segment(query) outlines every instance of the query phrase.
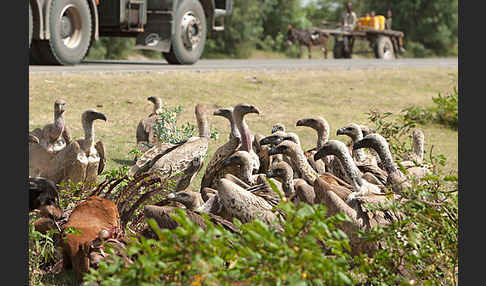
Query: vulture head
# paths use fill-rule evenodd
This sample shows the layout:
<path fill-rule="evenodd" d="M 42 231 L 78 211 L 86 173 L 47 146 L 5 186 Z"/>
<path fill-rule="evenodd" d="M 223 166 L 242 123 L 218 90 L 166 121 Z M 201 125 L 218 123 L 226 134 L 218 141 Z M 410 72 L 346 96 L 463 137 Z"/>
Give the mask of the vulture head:
<path fill-rule="evenodd" d="M 365 125 L 359 125 L 362 131 L 363 137 L 376 132 L 376 129 Z"/>
<path fill-rule="evenodd" d="M 276 123 L 278 124 L 273 125 L 271 131 L 272 134 L 278 131 L 285 132 L 286 128 L 285 128 L 284 124 L 280 123 Z"/>
<path fill-rule="evenodd" d="M 91 110 L 86 110 L 82 115 L 82 122 L 90 123 L 98 119 L 105 121 L 107 120 L 106 116 L 102 113 L 94 109 L 89 109 Z"/>
<path fill-rule="evenodd" d="M 245 151 L 236 151 L 236 152 L 223 161 L 223 167 L 226 167 L 232 165 L 236 165 L 249 167 L 250 165 L 251 158 L 249 153 Z"/>
<path fill-rule="evenodd" d="M 277 163 L 266 173 L 267 178 L 280 178 L 284 179 L 289 178 L 293 178 L 293 170 L 289 164 L 284 161 L 281 161 Z"/>
<path fill-rule="evenodd" d="M 345 144 L 342 142 L 338 140 L 328 140 L 314 155 L 314 160 L 316 161 L 320 159 L 324 158 L 329 155 L 334 155 L 339 157 L 347 152 L 347 148 Z"/>
<path fill-rule="evenodd" d="M 298 145 L 292 141 L 288 140 L 283 141 L 277 145 L 272 147 L 269 151 L 269 155 L 283 154 L 289 156 L 296 152 L 300 149 L 299 145 Z"/>
<path fill-rule="evenodd" d="M 244 103 L 239 103 L 241 104 L 238 104 L 234 107 L 233 112 L 241 116 L 251 113 L 261 114 L 258 108 L 252 105 Z"/>
<path fill-rule="evenodd" d="M 367 135 L 362 139 L 358 141 L 353 144 L 353 150 L 356 150 L 362 148 L 369 148 L 373 149 L 379 153 L 384 148 L 388 148 L 388 144 L 385 138 L 380 135 L 380 134 L 376 133 L 372 133 Z"/>
<path fill-rule="evenodd" d="M 363 135 L 362 136 L 362 131 L 360 125 L 353 123 L 352 123 L 347 126 L 341 128 L 337 130 L 336 134 L 339 135 L 346 135 L 350 137 L 353 141 L 361 139 Z"/>
<path fill-rule="evenodd" d="M 323 118 L 319 116 L 312 118 L 305 118 L 301 119 L 296 122 L 296 126 L 306 126 L 312 128 L 316 130 L 329 130 L 329 125 L 327 121 Z"/>
<path fill-rule="evenodd" d="M 156 106 L 161 106 L 162 104 L 162 100 L 158 97 L 152 96 L 150 96 L 146 99 L 151 102 Z"/>
<path fill-rule="evenodd" d="M 174 201 L 183 204 L 186 208 L 191 210 L 195 210 L 201 206 L 204 203 L 199 192 L 190 191 L 188 190 L 184 190 L 186 191 L 181 191 L 173 193 L 170 193 L 166 198 L 170 201 Z"/>
<path fill-rule="evenodd" d="M 217 116 L 221 116 L 227 118 L 227 119 L 231 119 L 233 110 L 233 108 L 222 108 L 215 110 L 213 113 L 213 115 Z"/>
<path fill-rule="evenodd" d="M 57 99 L 54 104 L 54 110 L 55 114 L 63 114 L 65 112 L 67 104 L 65 100 L 61 99 Z"/>

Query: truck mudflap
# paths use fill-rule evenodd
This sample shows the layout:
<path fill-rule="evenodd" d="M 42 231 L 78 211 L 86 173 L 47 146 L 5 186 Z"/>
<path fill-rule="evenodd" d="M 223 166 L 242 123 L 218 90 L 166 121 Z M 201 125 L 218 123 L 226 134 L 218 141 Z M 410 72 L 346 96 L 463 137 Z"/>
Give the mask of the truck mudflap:
<path fill-rule="evenodd" d="M 143 32 L 137 35 L 134 49 L 138 49 L 153 50 L 161 52 L 167 52 L 170 50 L 171 40 L 172 14 L 172 12 L 159 12 L 157 13 L 152 13 L 148 12 L 147 17 L 148 18 L 147 23 Z"/>

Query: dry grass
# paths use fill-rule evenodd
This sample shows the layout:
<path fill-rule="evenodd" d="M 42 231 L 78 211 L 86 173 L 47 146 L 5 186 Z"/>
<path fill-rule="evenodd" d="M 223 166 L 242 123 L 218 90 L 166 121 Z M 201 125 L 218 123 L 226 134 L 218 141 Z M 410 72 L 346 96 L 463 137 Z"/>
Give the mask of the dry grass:
<path fill-rule="evenodd" d="M 234 105 L 241 102 L 253 103 L 262 111 L 261 115 L 248 115 L 247 121 L 253 133 L 269 134 L 272 124 L 279 122 L 284 123 L 289 131 L 297 132 L 305 149 L 315 145 L 316 134 L 309 128 L 295 126 L 295 122 L 301 118 L 319 115 L 327 119 L 331 127 L 331 139 L 348 140 L 334 134 L 338 128 L 351 122 L 369 124 L 366 113 L 373 109 L 397 113 L 404 108 L 412 105 L 423 106 L 433 106 L 431 98 L 439 93 L 445 94 L 458 84 L 458 69 L 431 68 L 427 69 L 373 70 L 282 72 L 204 72 L 120 73 L 103 74 L 99 73 L 83 74 L 30 74 L 29 99 L 29 130 L 51 122 L 53 117 L 53 102 L 59 97 L 69 102 L 65 116 L 74 138 L 83 137 L 80 120 L 83 110 L 94 108 L 105 113 L 109 121 L 95 121 L 96 138 L 103 140 L 107 149 L 107 169 L 115 168 L 123 164 L 130 164 L 132 156 L 127 153 L 135 147 L 135 131 L 139 120 L 151 112 L 152 104 L 145 99 L 152 95 L 160 96 L 166 105 L 173 107 L 183 105 L 180 122 L 190 121 L 195 124 L 194 107 L 196 103 L 204 103 L 214 108 Z M 458 164 L 458 133 L 438 125 L 422 126 L 426 135 L 426 151 L 434 144 L 434 154 L 443 154 L 448 158 L 446 169 L 456 172 Z M 228 139 L 229 123 L 221 117 L 211 117 L 211 127 L 219 130 L 220 138 L 211 142 L 208 156 L 212 155 L 216 148 Z M 257 84 L 246 78 L 257 76 L 263 83 Z M 200 173 L 194 185 L 196 190 L 202 176 Z"/>

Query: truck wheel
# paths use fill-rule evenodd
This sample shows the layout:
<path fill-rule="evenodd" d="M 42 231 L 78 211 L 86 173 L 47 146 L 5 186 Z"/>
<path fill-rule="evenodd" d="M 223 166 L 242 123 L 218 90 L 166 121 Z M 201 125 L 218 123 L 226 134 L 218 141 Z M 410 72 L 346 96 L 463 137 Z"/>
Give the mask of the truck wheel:
<path fill-rule="evenodd" d="M 333 56 L 336 60 L 337 59 L 343 58 L 344 50 L 344 42 L 342 41 L 335 41 L 333 49 Z"/>
<path fill-rule="evenodd" d="M 33 33 L 33 19 L 32 10 L 30 2 L 29 3 L 29 50 L 31 45 Z"/>
<path fill-rule="evenodd" d="M 64 65 L 72 65 L 80 63 L 86 55 L 90 45 L 92 29 L 90 8 L 87 1 L 71 0 L 54 0 L 51 5 L 49 16 L 49 24 L 50 38 L 47 45 L 41 45 L 40 47 L 46 55 L 47 64 Z"/>
<path fill-rule="evenodd" d="M 174 24 L 175 31 L 171 36 L 171 46 L 170 51 L 166 53 L 164 51 L 162 54 L 169 64 L 178 64 L 191 65 L 198 61 L 203 51 L 205 45 L 207 32 L 206 20 L 203 8 L 198 0 L 184 0 L 177 9 L 175 13 Z"/>
<path fill-rule="evenodd" d="M 393 46 L 393 45 L 390 38 L 386 36 L 380 36 L 376 39 L 375 48 L 375 57 L 379 59 L 394 59 L 395 57 Z"/>

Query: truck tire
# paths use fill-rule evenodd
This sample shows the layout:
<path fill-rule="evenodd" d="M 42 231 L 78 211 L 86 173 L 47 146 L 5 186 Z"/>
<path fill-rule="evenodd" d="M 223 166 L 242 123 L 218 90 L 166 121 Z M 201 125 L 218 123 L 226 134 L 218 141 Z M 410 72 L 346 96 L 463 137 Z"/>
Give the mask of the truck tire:
<path fill-rule="evenodd" d="M 395 55 L 393 47 L 393 43 L 392 43 L 390 38 L 387 36 L 380 35 L 376 40 L 375 47 L 375 57 L 378 59 L 394 59 Z"/>
<path fill-rule="evenodd" d="M 72 65 L 80 63 L 86 55 L 91 42 L 92 26 L 90 9 L 87 1 L 71 0 L 53 0 L 49 14 L 49 25 L 50 39 L 47 41 L 41 41 L 39 47 L 44 55 L 46 61 L 45 64 L 60 65 Z"/>
<path fill-rule="evenodd" d="M 33 33 L 33 19 L 32 10 L 30 2 L 29 3 L 29 50 L 31 45 Z"/>
<path fill-rule="evenodd" d="M 206 19 L 203 8 L 199 1 L 195 0 L 183 0 L 175 12 L 174 23 L 174 32 L 171 36 L 171 46 L 169 52 L 163 52 L 162 54 L 169 64 L 175 64 L 190 65 L 196 63 L 199 59 L 204 49 L 207 33 Z"/>

